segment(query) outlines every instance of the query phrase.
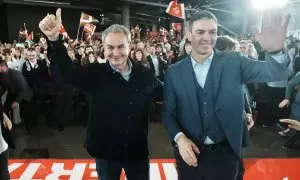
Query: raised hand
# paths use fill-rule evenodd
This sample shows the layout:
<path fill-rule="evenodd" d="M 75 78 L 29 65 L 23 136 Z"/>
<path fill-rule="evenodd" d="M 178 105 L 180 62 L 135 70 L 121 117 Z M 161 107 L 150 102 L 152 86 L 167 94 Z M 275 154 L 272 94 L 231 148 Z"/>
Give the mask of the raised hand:
<path fill-rule="evenodd" d="M 253 34 L 255 38 L 259 43 L 263 49 L 269 52 L 272 52 L 277 51 L 283 48 L 285 39 L 286 38 L 287 30 L 291 15 L 289 13 L 285 18 L 283 23 L 282 24 L 283 15 L 283 11 L 278 9 L 273 9 L 271 10 L 267 10 L 263 15 L 263 19 L 261 31 L 260 31 L 256 28 L 253 29 Z"/>
<path fill-rule="evenodd" d="M 40 30 L 50 39 L 53 38 L 51 39 L 58 37 L 60 29 L 62 24 L 61 15 L 61 10 L 59 7 L 56 12 L 56 16 L 52 14 L 48 14 L 41 22 L 40 20 L 39 26 Z"/>

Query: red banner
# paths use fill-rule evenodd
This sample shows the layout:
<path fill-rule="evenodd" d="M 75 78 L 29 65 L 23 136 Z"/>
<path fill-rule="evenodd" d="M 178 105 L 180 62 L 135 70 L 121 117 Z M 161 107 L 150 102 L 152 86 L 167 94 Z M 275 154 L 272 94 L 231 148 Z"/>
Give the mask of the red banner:
<path fill-rule="evenodd" d="M 185 19 L 185 15 L 184 4 L 177 4 L 177 2 L 178 1 L 174 0 L 170 2 L 168 7 L 166 11 L 169 14 L 176 17 L 183 19 Z"/>
<path fill-rule="evenodd" d="M 71 160 L 53 159 L 42 160 L 40 159 L 34 160 L 30 159 L 9 160 L 9 169 L 12 180 L 25 180 L 29 179 L 40 180 L 44 179 L 47 180 L 67 179 L 78 180 L 97 180 L 96 166 L 94 160 L 90 159 L 75 159 Z M 300 159 L 245 159 L 245 173 L 244 180 L 300 180 L 300 174 L 299 169 Z M 155 159 L 151 160 L 150 169 L 150 180 L 177 180 L 177 174 L 175 166 L 175 161 L 171 159 Z M 123 172 L 121 176 L 121 180 L 125 180 L 125 173 Z M 223 164 L 227 162 L 219 162 Z"/>
<path fill-rule="evenodd" d="M 90 33 L 88 34 L 93 35 L 94 31 L 95 33 L 96 26 L 90 23 L 86 24 L 84 27 L 84 31 Z"/>
<path fill-rule="evenodd" d="M 172 27 L 174 31 L 180 32 L 182 28 L 182 24 L 180 23 L 172 23 Z"/>

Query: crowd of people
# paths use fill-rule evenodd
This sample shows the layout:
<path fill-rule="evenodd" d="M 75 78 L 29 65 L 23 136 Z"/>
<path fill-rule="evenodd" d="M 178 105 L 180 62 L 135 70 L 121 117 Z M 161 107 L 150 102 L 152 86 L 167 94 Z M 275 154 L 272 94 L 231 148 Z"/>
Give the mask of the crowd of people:
<path fill-rule="evenodd" d="M 218 125 L 217 129 L 221 131 L 223 125 L 218 124 L 215 115 L 209 115 L 210 119 L 215 119 L 215 124 L 209 124 L 204 115 L 210 114 L 210 102 L 218 102 L 210 92 L 216 85 L 209 83 L 217 71 L 209 70 L 210 64 L 206 67 L 205 59 L 212 60 L 213 68 L 217 69 L 218 65 L 213 63 L 217 58 L 232 59 L 246 64 L 235 65 L 235 62 L 225 61 L 233 66 L 231 68 L 244 65 L 242 75 L 235 76 L 243 79 L 242 88 L 231 81 L 227 81 L 238 91 L 242 89 L 243 97 L 231 87 L 225 88 L 223 83 L 221 88 L 224 94 L 218 96 L 223 102 L 222 107 L 228 106 L 228 103 L 236 103 L 241 106 L 246 105 L 241 110 L 245 119 L 246 131 L 251 129 L 254 123 L 267 127 L 277 124 L 281 128 L 280 135 L 290 137 L 284 145 L 285 149 L 292 147 L 299 134 L 295 131 L 297 123 L 286 120 L 281 121 L 295 124 L 288 127 L 280 123 L 279 119 L 289 118 L 300 121 L 300 59 L 299 54 L 300 42 L 292 37 L 285 38 L 284 47 L 271 47 L 270 50 L 257 40 L 241 40 L 227 36 L 219 36 L 215 40 L 217 28 L 213 26 L 217 20 L 211 13 L 204 11 L 192 17 L 189 33 L 180 40 L 170 36 L 166 42 L 159 38 L 153 39 L 131 39 L 129 31 L 122 26 L 114 25 L 103 32 L 102 38 L 93 38 L 86 41 L 81 41 L 68 39 L 62 40 L 53 27 L 49 28 L 46 24 L 52 21 L 55 26 L 59 26 L 60 12 L 55 16 L 46 16 L 40 24 L 41 31 L 48 37 L 41 37 L 39 41 L 33 44 L 23 43 L 0 43 L 0 77 L 3 113 L 8 115 L 14 124 L 23 124 L 28 135 L 32 135 L 32 130 L 38 122 L 40 115 L 44 115 L 47 126 L 62 130 L 78 117 L 77 111 L 81 108 L 82 115 L 79 119 L 83 125 L 87 127 L 87 136 L 85 146 L 90 154 L 96 158 L 97 170 L 99 177 L 107 178 L 119 176 L 119 171 L 124 168 L 129 179 L 147 179 L 148 157 L 147 143 L 149 104 L 157 100 L 164 101 L 164 112 L 162 117 L 170 138 L 178 147 L 175 152 L 175 156 L 178 166 L 179 178 L 194 177 L 196 172 L 205 176 L 213 176 L 209 173 L 194 171 L 189 167 L 198 167 L 197 159 L 204 157 L 191 155 L 190 150 L 196 154 L 201 151 L 200 147 L 219 149 L 212 144 L 233 148 L 233 153 L 220 155 L 207 153 L 207 157 L 213 159 L 211 155 L 226 159 L 230 163 L 236 163 L 236 158 L 230 159 L 228 155 L 239 154 L 238 147 L 232 147 L 232 139 L 223 140 L 225 136 L 230 136 L 225 132 L 205 132 L 208 138 L 198 138 L 198 132 L 193 134 L 195 129 L 190 127 L 192 122 L 185 119 L 192 117 L 190 110 L 199 111 L 205 127 Z M 265 66 L 256 62 L 270 61 L 270 55 L 276 59 L 282 66 L 286 66 L 288 76 L 272 76 L 266 73 L 260 74 L 259 66 Z M 191 108 L 188 101 L 191 92 L 181 89 L 184 85 L 183 81 L 193 81 L 185 78 L 195 78 L 196 88 L 201 94 L 195 93 L 195 101 L 200 107 L 196 110 L 193 103 Z M 265 67 L 271 72 L 279 69 L 279 73 L 284 71 L 275 63 Z M 231 165 L 221 174 L 231 177 L 235 171 Z M 181 67 L 186 71 L 195 71 L 195 75 L 187 76 L 180 73 Z M 223 76 L 232 77 L 235 70 L 224 70 Z M 206 161 L 200 161 L 206 165 L 204 169 L 217 167 Z M 194 60 L 193 67 L 185 64 L 191 56 Z M 211 26 L 203 28 L 201 21 L 208 21 Z M 7 145 L 0 152 L 2 157 L 9 157 L 2 152 L 7 152 Z M 4 115 L 5 126 L 9 127 L 9 119 Z M 286 54 L 284 61 L 277 60 L 276 56 L 281 57 Z M 259 60 L 252 64 L 247 59 Z M 231 91 L 235 91 L 236 95 L 228 96 Z M 240 163 L 240 176 L 242 179 L 242 167 Z M 162 98 L 162 87 L 164 83 L 165 89 Z M 228 52 L 235 52 L 235 56 L 230 56 Z M 100 115 L 98 109 L 106 109 Z M 206 71 L 206 75 L 196 73 Z M 123 109 L 114 110 L 115 106 Z M 227 118 L 240 119 L 233 116 Z M 230 66 L 222 65 L 224 69 Z M 207 98 L 204 93 L 210 94 Z M 200 105 L 203 100 L 205 105 Z M 198 123 L 193 126 L 198 128 Z"/>

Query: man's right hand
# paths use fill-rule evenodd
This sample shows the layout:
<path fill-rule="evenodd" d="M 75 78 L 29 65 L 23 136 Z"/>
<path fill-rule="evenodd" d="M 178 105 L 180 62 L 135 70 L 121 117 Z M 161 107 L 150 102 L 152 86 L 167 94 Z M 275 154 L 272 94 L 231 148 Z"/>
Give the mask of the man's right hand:
<path fill-rule="evenodd" d="M 282 108 L 286 106 L 287 108 L 289 106 L 290 102 L 288 99 L 284 99 L 279 105 L 279 108 Z"/>
<path fill-rule="evenodd" d="M 197 161 L 197 157 L 196 157 L 195 153 L 200 154 L 200 152 L 197 146 L 189 139 L 184 135 L 182 135 L 178 137 L 177 142 L 178 147 L 179 151 L 180 154 L 183 160 L 190 166 L 197 167 L 198 165 Z"/>
<path fill-rule="evenodd" d="M 58 37 L 59 36 L 59 32 L 61 28 L 62 23 L 61 16 L 61 10 L 59 7 L 56 12 L 56 16 L 52 15 L 54 14 L 48 14 L 41 22 L 40 20 L 39 26 L 40 30 L 49 38 L 47 39 L 53 39 Z"/>

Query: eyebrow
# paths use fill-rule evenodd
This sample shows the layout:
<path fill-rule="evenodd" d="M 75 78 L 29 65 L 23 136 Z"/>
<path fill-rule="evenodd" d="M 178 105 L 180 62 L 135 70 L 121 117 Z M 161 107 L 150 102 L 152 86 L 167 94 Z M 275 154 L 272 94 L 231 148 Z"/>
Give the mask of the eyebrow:
<path fill-rule="evenodd" d="M 209 31 L 217 31 L 217 29 L 203 30 L 205 29 L 196 29 L 195 32 L 204 31 L 204 32 Z"/>
<path fill-rule="evenodd" d="M 112 47 L 117 47 L 124 46 L 126 44 L 122 44 L 115 46 L 108 44 L 106 45 Z"/>

